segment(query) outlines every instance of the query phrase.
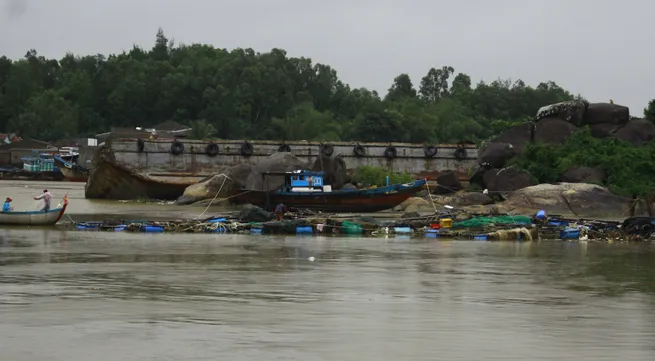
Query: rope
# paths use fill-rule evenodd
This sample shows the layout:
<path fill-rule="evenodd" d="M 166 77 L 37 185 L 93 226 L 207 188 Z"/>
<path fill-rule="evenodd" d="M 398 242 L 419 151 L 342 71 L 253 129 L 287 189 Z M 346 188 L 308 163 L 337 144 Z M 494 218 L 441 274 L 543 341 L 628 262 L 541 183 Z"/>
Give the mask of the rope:
<path fill-rule="evenodd" d="M 207 211 L 214 202 L 221 191 L 227 179 L 234 181 L 235 180 L 226 175 L 222 173 L 218 175 L 224 175 L 224 179 L 221 185 L 221 186 L 214 196 L 212 200 L 201 214 L 195 217 L 195 219 L 200 219 Z M 221 198 L 220 201 L 225 201 L 238 196 L 251 192 L 251 190 L 247 190 L 245 191 L 225 198 Z"/>
<path fill-rule="evenodd" d="M 428 194 L 429 200 L 430 198 L 430 203 L 432 204 L 435 211 L 435 214 L 439 212 L 438 211 L 436 207 L 436 205 L 432 197 L 432 193 L 431 192 L 427 181 L 426 180 L 425 184 Z"/>
<path fill-rule="evenodd" d="M 222 190 L 225 183 L 228 178 L 232 179 L 223 173 L 218 175 L 223 175 L 224 177 L 223 181 L 219 189 L 216 193 L 212 200 L 201 214 L 196 217 L 196 219 L 198 219 L 204 215 L 216 199 Z"/>
<path fill-rule="evenodd" d="M 78 223 L 77 222 L 73 220 L 70 216 L 70 215 L 65 213 L 65 216 L 74 224 Z"/>

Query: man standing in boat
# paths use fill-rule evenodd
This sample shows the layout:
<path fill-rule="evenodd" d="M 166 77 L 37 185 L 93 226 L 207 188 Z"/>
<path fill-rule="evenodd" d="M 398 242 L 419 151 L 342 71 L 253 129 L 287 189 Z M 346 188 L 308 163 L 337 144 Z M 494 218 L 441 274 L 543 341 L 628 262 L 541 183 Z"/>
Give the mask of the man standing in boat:
<path fill-rule="evenodd" d="M 50 193 L 47 189 L 44 189 L 42 195 L 35 197 L 34 196 L 34 200 L 38 200 L 43 199 L 44 201 L 44 207 L 40 210 L 46 212 L 50 210 L 51 200 L 52 197 Z"/>

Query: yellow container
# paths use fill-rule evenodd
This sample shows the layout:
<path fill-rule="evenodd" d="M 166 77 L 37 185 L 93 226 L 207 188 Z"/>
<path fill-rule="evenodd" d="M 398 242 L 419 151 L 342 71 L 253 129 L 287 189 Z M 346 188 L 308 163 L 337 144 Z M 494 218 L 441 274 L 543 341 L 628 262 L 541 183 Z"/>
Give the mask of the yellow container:
<path fill-rule="evenodd" d="M 440 220 L 440 224 L 441 228 L 452 228 L 452 219 L 448 218 L 444 218 Z"/>

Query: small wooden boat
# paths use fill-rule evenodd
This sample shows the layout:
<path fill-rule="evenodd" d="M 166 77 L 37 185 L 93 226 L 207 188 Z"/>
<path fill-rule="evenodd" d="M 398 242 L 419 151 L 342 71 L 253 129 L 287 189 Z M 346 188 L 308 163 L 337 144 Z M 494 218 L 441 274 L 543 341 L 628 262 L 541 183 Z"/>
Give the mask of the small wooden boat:
<path fill-rule="evenodd" d="M 58 154 L 53 157 L 55 163 L 65 179 L 72 182 L 86 182 L 89 176 L 89 170 L 73 162 L 68 161 Z"/>
<path fill-rule="evenodd" d="M 341 212 L 345 213 L 366 212 L 375 212 L 390 209 L 398 205 L 422 190 L 428 179 L 418 180 L 404 184 L 398 184 L 366 189 L 347 189 L 332 191 L 330 186 L 323 185 L 324 172 L 297 171 L 285 173 L 267 173 L 262 175 L 263 179 L 267 176 L 284 176 L 285 180 L 282 189 L 270 192 L 260 191 L 235 190 L 230 200 L 233 204 L 252 204 L 270 211 L 278 204 L 283 203 L 286 207 L 296 209 L 309 209 L 326 212 Z"/>
<path fill-rule="evenodd" d="M 43 226 L 54 225 L 61 219 L 65 212 L 68 204 L 68 197 L 65 195 L 62 207 L 60 208 L 52 209 L 46 212 L 40 211 L 13 212 L 0 212 L 0 225 L 18 225 Z"/>

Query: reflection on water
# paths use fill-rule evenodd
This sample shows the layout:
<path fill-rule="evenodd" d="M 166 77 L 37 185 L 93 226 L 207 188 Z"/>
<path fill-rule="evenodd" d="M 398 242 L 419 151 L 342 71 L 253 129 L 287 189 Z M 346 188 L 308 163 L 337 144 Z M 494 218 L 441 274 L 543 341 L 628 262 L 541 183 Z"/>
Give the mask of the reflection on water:
<path fill-rule="evenodd" d="M 0 230 L 0 351 L 3 359 L 16 360 L 350 360 L 655 360 L 655 324 L 653 316 L 655 253 L 650 245 L 626 245 L 560 242 L 526 243 L 388 239 L 273 237 L 213 235 L 153 235 L 71 232 L 44 230 Z"/>

